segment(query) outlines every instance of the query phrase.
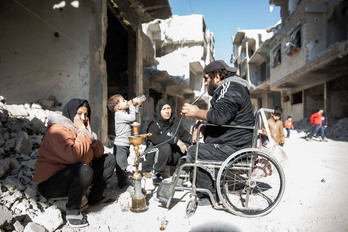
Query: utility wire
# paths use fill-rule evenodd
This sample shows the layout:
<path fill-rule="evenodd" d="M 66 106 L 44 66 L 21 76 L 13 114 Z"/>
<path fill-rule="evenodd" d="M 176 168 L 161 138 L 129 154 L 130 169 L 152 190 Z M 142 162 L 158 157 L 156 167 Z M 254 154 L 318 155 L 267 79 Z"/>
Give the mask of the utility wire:
<path fill-rule="evenodd" d="M 194 14 L 190 0 L 188 0 L 189 5 L 191 10 L 191 14 Z"/>
<path fill-rule="evenodd" d="M 15 2 L 29 12 L 41 21 L 56 31 L 60 33 L 64 37 L 80 48 L 87 51 L 90 50 L 85 47 L 81 45 L 77 42 L 64 33 L 54 26 L 49 23 L 34 12 L 19 2 L 20 1 L 14 0 Z"/>

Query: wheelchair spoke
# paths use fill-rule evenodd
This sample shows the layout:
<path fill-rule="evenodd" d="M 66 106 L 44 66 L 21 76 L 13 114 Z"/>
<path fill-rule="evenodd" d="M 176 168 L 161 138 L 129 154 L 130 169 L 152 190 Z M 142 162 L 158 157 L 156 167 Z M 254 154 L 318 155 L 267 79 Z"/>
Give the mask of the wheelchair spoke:
<path fill-rule="evenodd" d="M 267 153 L 260 152 L 254 149 L 250 149 L 251 151 L 239 154 L 224 163 L 219 172 L 217 180 L 218 182 L 218 190 L 222 198 L 222 202 L 227 209 L 233 213 L 244 216 L 254 216 L 267 213 L 277 205 L 283 193 L 284 187 L 284 178 L 282 170 L 278 165 L 277 161 L 267 155 Z"/>

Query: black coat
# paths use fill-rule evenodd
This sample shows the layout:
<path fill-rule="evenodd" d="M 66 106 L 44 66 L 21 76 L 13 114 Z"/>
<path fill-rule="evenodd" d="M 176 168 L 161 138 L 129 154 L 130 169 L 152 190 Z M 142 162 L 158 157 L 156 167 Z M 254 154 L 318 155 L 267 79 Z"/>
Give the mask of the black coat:
<path fill-rule="evenodd" d="M 191 134 L 181 126 L 180 126 L 176 135 L 174 138 L 173 137 L 177 127 L 177 122 L 172 124 L 170 127 L 165 130 L 161 129 L 159 123 L 155 120 L 153 120 L 149 125 L 148 129 L 148 133 L 152 133 L 152 135 L 148 137 L 148 140 L 154 145 L 156 145 L 167 140 L 171 138 L 173 138 L 169 143 L 169 144 L 173 145 L 177 143 L 178 139 L 179 139 L 186 143 L 190 143 L 191 139 Z"/>
<path fill-rule="evenodd" d="M 207 121 L 212 124 L 225 125 L 254 126 L 254 114 L 248 89 L 241 84 L 233 81 L 227 81 L 228 79 L 216 89 L 210 103 L 211 107 L 207 114 Z M 227 129 L 229 128 L 207 126 L 204 131 L 205 143 L 218 144 L 224 144 L 236 147 L 240 147 L 245 145 L 251 143 L 253 132 L 253 130 L 239 128 Z"/>

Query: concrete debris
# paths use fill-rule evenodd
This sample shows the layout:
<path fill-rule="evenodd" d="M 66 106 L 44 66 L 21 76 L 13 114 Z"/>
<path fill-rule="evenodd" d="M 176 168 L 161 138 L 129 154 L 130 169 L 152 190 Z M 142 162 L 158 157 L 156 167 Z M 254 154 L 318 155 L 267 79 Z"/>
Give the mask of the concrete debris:
<path fill-rule="evenodd" d="M 7 224 L 11 222 L 13 218 L 11 211 L 7 208 L 1 205 L 0 206 L 0 228 Z"/>
<path fill-rule="evenodd" d="M 54 231 L 63 224 L 63 221 L 61 212 L 56 206 L 52 205 L 53 206 L 48 207 L 45 211 L 41 213 L 36 217 L 33 218 L 33 221 L 38 224 L 41 225 L 42 225 L 49 231 Z"/>
<path fill-rule="evenodd" d="M 36 187 L 32 182 L 36 161 L 38 155 L 37 151 L 41 144 L 46 129 L 47 117 L 49 113 L 56 112 L 47 110 L 58 105 L 55 99 L 43 100 L 38 103 L 18 105 L 6 105 L 6 99 L 0 95 L 0 231 L 56 231 L 64 223 L 62 215 L 65 213 L 65 205 L 60 209 L 56 206 L 54 201 L 49 201 L 38 194 Z"/>
<path fill-rule="evenodd" d="M 46 229 L 42 226 L 38 224 L 31 222 L 29 222 L 26 226 L 24 230 L 24 232 L 46 232 Z"/>
<path fill-rule="evenodd" d="M 30 154 L 32 151 L 32 144 L 30 140 L 29 139 L 28 134 L 24 131 L 20 131 L 17 135 L 16 140 L 15 151 L 19 153 L 20 153 L 27 155 L 31 155 Z"/>

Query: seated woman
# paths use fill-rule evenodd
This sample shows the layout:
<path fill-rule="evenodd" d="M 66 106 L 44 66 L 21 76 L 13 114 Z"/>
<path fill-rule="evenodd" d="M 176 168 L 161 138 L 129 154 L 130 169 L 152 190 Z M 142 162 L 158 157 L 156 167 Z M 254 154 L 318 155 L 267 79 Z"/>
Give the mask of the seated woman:
<path fill-rule="evenodd" d="M 36 165 L 33 181 L 37 183 L 40 194 L 46 198 L 68 197 L 66 208 L 66 220 L 71 227 L 82 227 L 88 225 L 87 218 L 82 216 L 80 212 L 82 197 L 90 185 L 92 185 L 88 198 L 89 205 L 95 204 L 101 202 L 105 202 L 106 198 L 102 196 L 107 183 L 105 182 L 112 176 L 115 165 L 115 158 L 111 155 L 104 155 L 104 146 L 97 138 L 96 134 L 92 132 L 89 119 L 91 115 L 91 110 L 88 101 L 83 99 L 72 99 L 63 107 L 63 115 L 56 114 L 48 116 L 48 126 L 41 146 L 38 151 L 39 155 Z"/>
<path fill-rule="evenodd" d="M 172 112 L 172 108 L 170 102 L 166 99 L 162 99 L 157 103 L 154 118 L 149 124 L 147 132 L 153 135 L 148 137 L 150 144 L 155 145 L 159 144 L 170 139 L 170 141 L 159 146 L 158 157 L 154 157 L 152 153 L 148 154 L 148 159 L 152 161 L 146 163 L 154 163 L 153 169 L 154 173 L 154 178 L 153 180 L 154 184 L 159 184 L 162 179 L 162 172 L 167 164 L 176 165 L 181 156 L 185 155 L 187 150 L 187 146 L 191 141 L 191 134 L 186 130 L 180 126 L 176 135 L 174 136 L 176 130 L 179 122 L 175 117 Z"/>

